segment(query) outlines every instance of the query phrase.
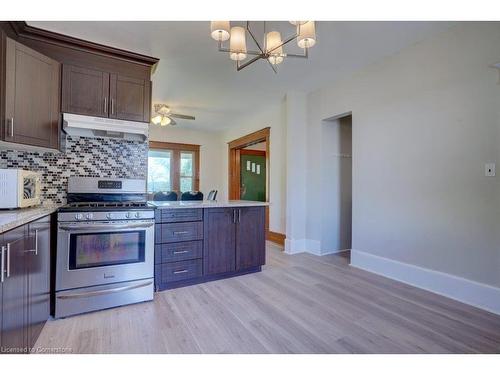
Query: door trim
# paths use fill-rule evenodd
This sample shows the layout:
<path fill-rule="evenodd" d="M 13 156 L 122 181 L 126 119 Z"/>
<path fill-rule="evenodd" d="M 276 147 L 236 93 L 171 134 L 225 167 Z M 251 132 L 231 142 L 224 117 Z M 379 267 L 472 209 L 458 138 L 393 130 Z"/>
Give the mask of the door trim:
<path fill-rule="evenodd" d="M 265 153 L 266 157 L 266 202 L 269 202 L 270 176 L 270 127 L 267 127 L 239 138 L 232 141 L 228 142 L 228 195 L 230 200 L 240 200 L 240 158 L 242 149 L 257 143 L 266 141 L 266 149 Z M 269 215 L 270 209 L 266 206 L 266 217 L 265 221 L 266 239 L 269 235 Z"/>

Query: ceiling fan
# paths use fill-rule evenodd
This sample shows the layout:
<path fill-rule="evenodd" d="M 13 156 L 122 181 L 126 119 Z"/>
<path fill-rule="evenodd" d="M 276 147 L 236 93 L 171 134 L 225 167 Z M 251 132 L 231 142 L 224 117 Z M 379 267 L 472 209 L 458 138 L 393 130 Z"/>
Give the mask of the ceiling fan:
<path fill-rule="evenodd" d="M 152 123 L 156 125 L 165 126 L 169 125 L 173 126 L 177 124 L 173 118 L 185 119 L 190 120 L 195 120 L 194 116 L 180 114 L 172 113 L 170 108 L 165 104 L 160 103 L 154 105 L 154 109 L 156 113 L 156 115 L 152 117 Z"/>

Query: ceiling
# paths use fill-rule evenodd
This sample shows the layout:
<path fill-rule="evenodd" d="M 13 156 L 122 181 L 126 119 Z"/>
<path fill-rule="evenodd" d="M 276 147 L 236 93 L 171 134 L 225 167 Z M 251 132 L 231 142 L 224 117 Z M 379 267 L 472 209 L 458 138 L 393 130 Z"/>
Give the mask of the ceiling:
<path fill-rule="evenodd" d="M 37 27 L 160 58 L 160 62 L 153 77 L 153 103 L 162 102 L 169 104 L 173 112 L 194 115 L 195 121 L 178 120 L 178 126 L 211 131 L 221 130 L 234 125 L 235 120 L 283 97 L 286 92 L 292 90 L 311 91 L 328 85 L 386 57 L 433 34 L 444 30 L 453 24 L 448 22 L 329 22 L 323 21 L 316 24 L 317 43 L 310 51 L 309 59 L 289 59 L 278 66 L 279 73 L 275 75 L 266 62 L 261 60 L 239 72 L 235 71 L 234 62 L 224 53 L 218 52 L 216 42 L 210 37 L 209 22 L 164 21 L 152 22 L 119 21 L 105 22 L 83 21 L 73 22 L 27 22 Z M 294 33 L 293 27 L 287 22 L 268 22 L 267 28 L 278 28 L 284 36 Z M 256 22 L 254 26 L 259 39 L 263 38 L 262 23 Z M 298 48 L 291 42 L 290 52 L 298 52 Z M 247 39 L 248 48 L 254 48 Z"/>

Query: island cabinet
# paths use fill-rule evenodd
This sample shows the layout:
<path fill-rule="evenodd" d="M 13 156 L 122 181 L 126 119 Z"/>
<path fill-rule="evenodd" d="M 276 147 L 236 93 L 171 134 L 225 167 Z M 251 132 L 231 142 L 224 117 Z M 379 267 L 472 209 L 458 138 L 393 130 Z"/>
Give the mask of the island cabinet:
<path fill-rule="evenodd" d="M 204 252 L 204 274 L 209 275 L 221 274 L 235 271 L 242 271 L 262 266 L 265 262 L 265 210 L 261 207 L 241 207 L 239 208 L 221 208 L 205 209 L 204 222 L 205 231 Z"/>
<path fill-rule="evenodd" d="M 155 216 L 156 220 L 155 241 L 155 283 L 157 291 L 252 272 L 260 271 L 261 266 L 265 264 L 265 207 L 234 207 L 157 209 Z"/>
<path fill-rule="evenodd" d="M 35 343 L 50 314 L 50 217 L 49 216 L 11 230 L 0 235 L 1 257 L 0 309 L 1 319 L 0 339 L 1 353 L 28 353 Z"/>

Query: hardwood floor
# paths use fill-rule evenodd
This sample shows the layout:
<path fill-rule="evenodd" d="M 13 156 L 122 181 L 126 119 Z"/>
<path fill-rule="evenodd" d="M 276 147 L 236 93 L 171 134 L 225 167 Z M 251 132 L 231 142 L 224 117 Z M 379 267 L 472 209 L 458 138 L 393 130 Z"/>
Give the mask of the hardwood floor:
<path fill-rule="evenodd" d="M 36 348 L 68 348 L 66 352 L 79 353 L 500 353 L 500 316 L 376 275 L 348 266 L 348 253 L 319 257 L 309 254 L 285 255 L 274 245 L 268 242 L 268 260 L 263 272 L 157 293 L 154 302 L 132 305 L 48 322 L 36 344 Z"/>

